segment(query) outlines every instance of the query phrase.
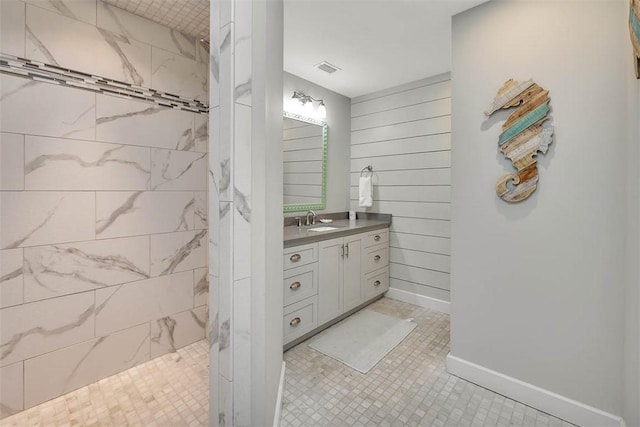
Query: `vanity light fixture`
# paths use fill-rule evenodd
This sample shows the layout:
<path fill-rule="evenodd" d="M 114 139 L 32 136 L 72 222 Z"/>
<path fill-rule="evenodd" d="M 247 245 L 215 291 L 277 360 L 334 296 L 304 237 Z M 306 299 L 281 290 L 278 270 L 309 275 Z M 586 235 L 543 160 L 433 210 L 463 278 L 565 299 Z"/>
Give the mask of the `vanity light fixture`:
<path fill-rule="evenodd" d="M 326 118 L 326 107 L 322 99 L 316 99 L 299 91 L 294 91 L 292 98 L 294 100 L 292 103 L 292 108 L 296 111 L 291 111 L 308 117 L 313 117 L 322 119 Z M 318 103 L 317 107 L 313 104 L 314 102 Z"/>

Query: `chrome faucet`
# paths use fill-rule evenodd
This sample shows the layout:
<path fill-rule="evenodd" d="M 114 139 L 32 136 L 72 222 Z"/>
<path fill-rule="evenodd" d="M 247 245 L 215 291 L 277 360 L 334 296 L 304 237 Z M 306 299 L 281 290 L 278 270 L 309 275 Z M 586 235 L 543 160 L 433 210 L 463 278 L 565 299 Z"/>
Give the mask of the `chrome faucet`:
<path fill-rule="evenodd" d="M 316 217 L 317 215 L 313 210 L 309 210 L 306 215 L 306 219 L 305 224 L 307 226 L 311 225 L 315 225 L 316 221 Z M 312 215 L 312 219 L 309 218 L 310 215 Z"/>

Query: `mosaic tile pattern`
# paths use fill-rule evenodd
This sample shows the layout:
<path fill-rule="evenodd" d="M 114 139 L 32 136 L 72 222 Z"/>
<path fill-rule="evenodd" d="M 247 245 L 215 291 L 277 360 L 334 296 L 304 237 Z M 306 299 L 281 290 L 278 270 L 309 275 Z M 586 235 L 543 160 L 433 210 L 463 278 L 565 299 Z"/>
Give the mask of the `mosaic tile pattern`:
<path fill-rule="evenodd" d="M 286 368 L 286 382 L 283 400 L 282 427 L 317 426 L 505 426 L 569 426 L 573 425 L 449 374 L 445 371 L 445 358 L 449 351 L 449 315 L 385 298 L 368 307 L 379 312 L 400 318 L 411 318 L 419 325 L 407 338 L 366 375 L 358 372 L 312 349 L 304 342 L 285 353 Z"/>
<path fill-rule="evenodd" d="M 128 99 L 148 102 L 163 107 L 188 111 L 201 114 L 208 114 L 208 105 L 202 101 L 186 98 L 157 90 L 82 72 L 45 63 L 0 53 L 0 72 L 37 81 L 81 89 Z"/>
<path fill-rule="evenodd" d="M 174 352 L 170 353 L 47 402 L 0 421 L 0 427 L 50 426 L 208 426 L 208 388 L 209 384 L 208 363 L 208 344 L 202 340 Z"/>
<path fill-rule="evenodd" d="M 209 1 L 205 0 L 184 0 L 180 1 L 170 0 L 106 0 L 106 2 L 113 5 L 190 35 L 202 39 L 209 40 Z"/>

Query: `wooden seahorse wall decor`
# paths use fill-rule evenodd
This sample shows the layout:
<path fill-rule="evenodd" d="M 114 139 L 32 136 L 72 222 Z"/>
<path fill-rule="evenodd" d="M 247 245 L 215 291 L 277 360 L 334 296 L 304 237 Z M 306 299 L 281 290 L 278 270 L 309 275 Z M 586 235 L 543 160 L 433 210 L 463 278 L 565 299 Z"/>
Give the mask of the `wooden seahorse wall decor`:
<path fill-rule="evenodd" d="M 492 104 L 485 113 L 488 116 L 501 109 L 517 107 L 502 126 L 503 131 L 499 138 L 498 144 L 501 152 L 511 160 L 517 172 L 505 175 L 497 182 L 496 189 L 497 195 L 506 202 L 518 202 L 526 199 L 536 190 L 538 181 L 537 158 L 538 152 L 546 153 L 549 145 L 553 141 L 553 127 L 542 128 L 542 124 L 549 118 L 550 106 L 549 92 L 530 80 L 523 82 L 518 82 L 511 79 L 506 81 L 497 94 Z"/>
<path fill-rule="evenodd" d="M 630 0 L 629 25 L 630 34 L 631 40 L 633 47 L 634 63 L 636 75 L 637 78 L 640 79 L 640 0 Z"/>

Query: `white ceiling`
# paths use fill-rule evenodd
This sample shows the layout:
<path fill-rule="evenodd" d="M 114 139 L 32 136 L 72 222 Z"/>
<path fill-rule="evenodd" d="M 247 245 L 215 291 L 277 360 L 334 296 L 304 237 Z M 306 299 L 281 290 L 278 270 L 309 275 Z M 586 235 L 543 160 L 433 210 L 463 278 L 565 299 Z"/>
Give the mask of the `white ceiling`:
<path fill-rule="evenodd" d="M 322 0 L 285 0 L 284 70 L 351 98 L 445 72 L 450 71 L 451 51 L 451 16 L 487 0 L 344 0 L 340 1 Z M 332 74 L 328 74 L 313 67 L 324 60 L 342 69 Z"/>
<path fill-rule="evenodd" d="M 284 70 L 351 98 L 445 72 L 450 70 L 451 50 L 451 16 L 488 0 L 284 0 Z M 209 0 L 105 0 L 111 4 L 198 38 L 209 40 Z M 328 74 L 313 67 L 322 61 L 326 61 L 342 69 L 332 74 Z"/>

